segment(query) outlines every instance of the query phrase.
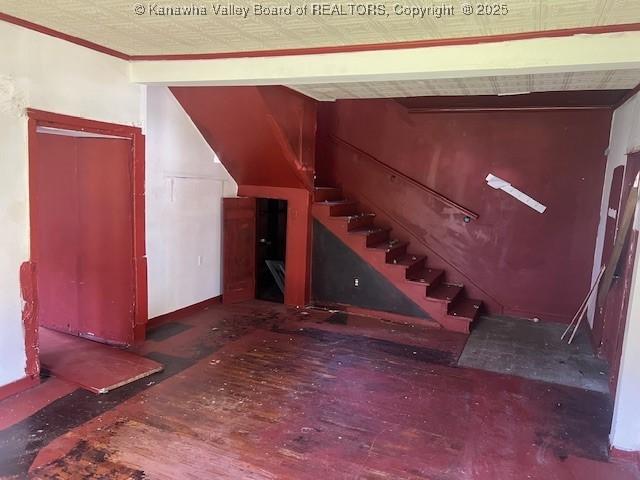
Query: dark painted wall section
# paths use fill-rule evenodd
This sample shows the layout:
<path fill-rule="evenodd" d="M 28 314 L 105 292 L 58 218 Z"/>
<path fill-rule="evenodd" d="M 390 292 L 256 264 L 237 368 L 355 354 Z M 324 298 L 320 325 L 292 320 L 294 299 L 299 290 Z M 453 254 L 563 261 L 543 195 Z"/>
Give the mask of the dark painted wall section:
<path fill-rule="evenodd" d="M 392 100 L 344 100 L 320 105 L 316 161 L 318 184 L 342 186 L 345 193 L 376 213 L 380 221 L 394 227 L 394 236 L 411 241 L 413 252 L 429 254 L 429 266 L 446 269 L 449 280 L 463 282 L 472 297 L 483 299 L 493 311 L 565 321 L 571 318 L 589 287 L 605 166 L 604 152 L 608 145 L 611 114 L 608 110 L 515 111 L 410 114 L 406 108 Z M 481 218 L 466 225 L 457 214 L 398 177 L 394 177 L 353 150 L 331 140 L 330 134 L 340 138 L 479 214 Z M 548 207 L 544 214 L 539 214 L 505 193 L 487 186 L 484 179 L 490 172 L 510 182 Z"/>
<path fill-rule="evenodd" d="M 312 286 L 312 300 L 316 303 L 336 303 L 350 305 L 368 309 L 390 312 L 410 316 L 426 318 L 426 314 L 387 280 L 324 227 L 321 223 L 313 221 Z M 354 278 L 358 278 L 360 286 L 354 287 Z"/>

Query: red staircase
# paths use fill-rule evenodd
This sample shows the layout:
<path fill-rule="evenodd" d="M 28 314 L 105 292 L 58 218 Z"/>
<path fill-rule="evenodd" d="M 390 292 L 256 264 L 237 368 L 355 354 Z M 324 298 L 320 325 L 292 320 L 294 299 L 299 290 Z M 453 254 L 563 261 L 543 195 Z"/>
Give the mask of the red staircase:
<path fill-rule="evenodd" d="M 313 216 L 408 297 L 417 305 L 433 320 L 447 330 L 468 333 L 472 322 L 476 319 L 482 306 L 482 301 L 468 298 L 465 294 L 464 286 L 446 282 L 446 273 L 442 270 L 429 268 L 426 256 L 409 253 L 409 242 L 403 242 L 392 238 L 391 230 L 375 226 L 375 214 L 362 212 L 357 202 L 343 198 L 341 189 L 332 187 L 316 187 L 314 193 Z"/>

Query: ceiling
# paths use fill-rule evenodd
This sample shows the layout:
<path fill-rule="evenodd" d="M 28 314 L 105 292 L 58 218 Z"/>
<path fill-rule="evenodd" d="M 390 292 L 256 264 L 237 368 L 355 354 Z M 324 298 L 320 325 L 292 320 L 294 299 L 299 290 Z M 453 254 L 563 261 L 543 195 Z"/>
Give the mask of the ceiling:
<path fill-rule="evenodd" d="M 289 87 L 318 100 L 327 100 L 359 98 L 382 98 L 436 96 L 483 95 L 508 95 L 537 92 L 596 90 L 628 90 L 634 88 L 640 81 L 640 70 L 621 70 L 527 75 L 476 77 L 460 79 L 444 79 L 405 81 L 387 81 L 305 85 L 288 85 Z"/>
<path fill-rule="evenodd" d="M 508 0 L 508 14 L 487 16 L 463 15 L 460 10 L 461 2 L 451 2 L 457 9 L 452 16 L 427 16 L 422 19 L 394 14 L 394 5 L 425 7 L 442 3 L 419 0 L 382 1 L 389 16 L 361 15 L 311 15 L 257 16 L 252 13 L 246 18 L 213 14 L 213 5 L 230 5 L 226 2 L 192 1 L 155 2 L 123 0 L 0 0 L 0 12 L 65 33 L 129 55 L 158 55 L 215 53 L 337 46 L 493 35 L 620 24 L 640 22 L 640 0 Z M 512 79 L 515 84 L 494 85 L 491 80 L 475 80 L 457 90 L 484 91 L 518 88 L 529 83 L 529 79 Z M 158 7 L 187 5 L 203 6 L 206 16 L 160 15 Z M 235 0 L 234 5 L 251 8 L 255 2 L 261 5 L 285 5 L 289 2 Z M 349 87 L 354 96 L 361 96 L 372 88 L 367 84 Z M 391 84 L 377 87 L 383 96 L 396 95 L 393 91 L 401 87 Z M 410 88 L 429 90 L 442 88 L 440 83 L 428 82 L 429 86 L 418 84 Z M 313 3 L 292 0 L 293 7 Z M 145 11 L 138 16 L 133 10 L 136 5 Z M 447 89 L 456 87 L 449 81 Z M 337 2 L 345 7 L 349 2 Z M 546 75 L 540 82 L 548 81 Z"/>

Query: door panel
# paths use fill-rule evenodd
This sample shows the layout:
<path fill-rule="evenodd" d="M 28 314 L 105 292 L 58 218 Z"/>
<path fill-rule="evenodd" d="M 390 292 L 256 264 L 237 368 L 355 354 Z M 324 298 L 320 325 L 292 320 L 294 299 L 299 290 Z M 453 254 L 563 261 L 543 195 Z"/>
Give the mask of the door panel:
<path fill-rule="evenodd" d="M 223 198 L 223 303 L 234 303 L 249 300 L 255 298 L 255 287 L 256 203 L 255 198 Z"/>
<path fill-rule="evenodd" d="M 606 265 L 612 252 L 616 234 L 618 217 L 620 216 L 620 201 L 624 176 L 624 171 L 625 167 L 621 165 L 615 168 L 613 173 L 609 197 L 608 208 L 609 212 L 616 211 L 614 218 L 609 213 L 607 214 L 601 266 Z M 593 327 L 593 337 L 595 345 L 599 347 L 602 343 L 602 339 L 604 323 L 604 309 L 601 308 L 596 310 Z"/>
<path fill-rule="evenodd" d="M 614 278 L 605 300 L 603 312 L 602 342 L 598 353 L 608 361 L 610 366 L 610 374 L 609 379 L 611 392 L 615 396 L 619 368 L 631 287 L 638 236 L 638 232 L 631 228 L 626 233 L 625 238 L 618 238 L 622 233 L 618 223 L 615 241 L 625 241 L 624 246 L 615 270 Z M 624 175 L 618 219 L 621 222 L 622 214 L 633 187 L 636 176 L 640 170 L 640 154 L 629 155 Z"/>
<path fill-rule="evenodd" d="M 79 254 L 79 301 L 80 335 L 109 342 L 129 344 L 133 342 L 134 287 L 133 282 L 133 235 L 131 165 L 132 155 L 130 141 L 122 139 L 78 138 L 79 216 L 80 245 Z"/>
<path fill-rule="evenodd" d="M 38 133 L 32 174 L 35 204 L 32 227 L 36 245 L 34 258 L 36 265 L 39 304 L 38 323 L 43 326 L 109 343 L 128 344 L 133 342 L 133 313 L 135 297 L 133 263 L 133 235 L 131 166 L 132 160 L 131 141 L 122 139 L 86 138 Z"/>
<path fill-rule="evenodd" d="M 78 222 L 77 160 L 75 139 L 70 137 L 42 134 L 38 134 L 38 161 L 33 171 L 33 194 L 37 207 L 33 209 L 34 222 L 32 226 L 34 237 L 38 246 L 38 254 L 36 259 L 38 299 L 38 318 L 41 325 L 60 331 L 77 334 L 79 330 L 78 303 L 78 258 L 77 254 Z"/>

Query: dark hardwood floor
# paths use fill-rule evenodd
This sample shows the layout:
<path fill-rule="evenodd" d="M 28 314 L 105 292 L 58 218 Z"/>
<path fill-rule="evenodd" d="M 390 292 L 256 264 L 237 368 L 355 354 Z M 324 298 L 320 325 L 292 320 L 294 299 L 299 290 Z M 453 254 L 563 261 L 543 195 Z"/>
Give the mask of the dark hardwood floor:
<path fill-rule="evenodd" d="M 467 336 L 349 315 L 309 310 L 297 311 L 275 304 L 257 301 L 233 306 L 214 306 L 205 311 L 155 327 L 138 352 L 164 364 L 166 370 L 101 396 L 73 388 L 66 391 L 57 378 L 0 403 L 0 474 L 2 478 L 76 479 L 356 479 L 507 480 L 511 479 L 612 480 L 640 479 L 637 466 L 608 460 L 607 441 L 612 407 L 608 395 L 455 366 Z M 33 398 L 49 398 L 45 406 Z"/>

